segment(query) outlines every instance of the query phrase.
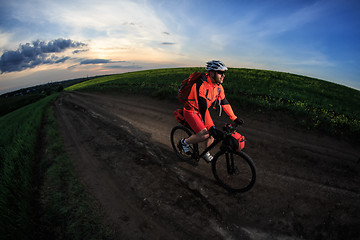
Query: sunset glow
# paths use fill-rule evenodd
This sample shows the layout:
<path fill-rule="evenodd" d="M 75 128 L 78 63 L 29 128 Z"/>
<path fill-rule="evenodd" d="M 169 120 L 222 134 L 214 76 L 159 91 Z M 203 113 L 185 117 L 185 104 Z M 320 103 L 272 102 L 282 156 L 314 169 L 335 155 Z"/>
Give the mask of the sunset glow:
<path fill-rule="evenodd" d="M 0 94 L 11 90 L 36 84 L 81 77 L 167 67 L 204 66 L 205 62 L 212 59 L 221 59 L 230 67 L 256 68 L 288 72 L 314 77 L 360 89 L 360 71 L 358 66 L 360 61 L 360 46 L 357 41 L 360 37 L 360 4 L 354 0 L 344 1 L 336 0 L 322 1 L 287 1 L 283 0 L 265 1 L 224 1 L 182 0 L 167 1 L 163 0 L 125 0 L 117 1 L 71 0 L 54 1 L 40 0 L 3 1 L 0 13 L 0 71 Z"/>

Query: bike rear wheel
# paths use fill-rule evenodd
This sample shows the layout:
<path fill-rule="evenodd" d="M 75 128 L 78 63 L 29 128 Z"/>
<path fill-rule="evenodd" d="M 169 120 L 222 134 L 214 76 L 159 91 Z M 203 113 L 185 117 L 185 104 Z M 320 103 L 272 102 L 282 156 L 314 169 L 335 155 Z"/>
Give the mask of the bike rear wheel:
<path fill-rule="evenodd" d="M 219 151 L 214 157 L 212 161 L 212 169 L 214 176 L 220 185 L 230 192 L 245 192 L 251 189 L 255 183 L 256 179 L 256 168 L 252 160 L 248 155 L 241 151 L 232 152 L 224 151 Z"/>
<path fill-rule="evenodd" d="M 177 156 L 181 159 L 185 161 L 188 161 L 192 159 L 194 155 L 197 148 L 197 144 L 190 144 L 190 154 L 186 154 L 182 148 L 180 144 L 180 139 L 191 137 L 192 133 L 189 129 L 184 126 L 176 126 L 172 129 L 170 137 L 172 146 Z"/>

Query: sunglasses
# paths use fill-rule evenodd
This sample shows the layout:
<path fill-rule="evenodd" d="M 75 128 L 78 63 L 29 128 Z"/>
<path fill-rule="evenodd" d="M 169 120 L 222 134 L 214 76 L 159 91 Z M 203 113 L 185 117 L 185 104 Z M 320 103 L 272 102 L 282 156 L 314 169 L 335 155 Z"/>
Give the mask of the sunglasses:
<path fill-rule="evenodd" d="M 225 75 L 225 71 L 216 71 L 217 74 L 221 75 Z"/>

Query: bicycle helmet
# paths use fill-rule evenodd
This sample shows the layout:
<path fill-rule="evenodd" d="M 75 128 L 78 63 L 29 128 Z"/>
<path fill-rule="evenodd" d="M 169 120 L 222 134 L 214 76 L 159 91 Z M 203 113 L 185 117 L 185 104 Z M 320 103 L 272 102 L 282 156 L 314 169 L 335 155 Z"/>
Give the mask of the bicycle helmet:
<path fill-rule="evenodd" d="M 206 70 L 209 71 L 224 71 L 228 70 L 228 69 L 222 61 L 218 60 L 213 60 L 208 62 L 207 63 Z"/>

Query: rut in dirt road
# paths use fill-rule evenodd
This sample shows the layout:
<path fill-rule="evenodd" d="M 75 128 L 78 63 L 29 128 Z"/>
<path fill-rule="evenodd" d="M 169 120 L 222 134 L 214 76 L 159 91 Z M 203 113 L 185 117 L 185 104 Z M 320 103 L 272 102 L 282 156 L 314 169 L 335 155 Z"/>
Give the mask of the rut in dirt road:
<path fill-rule="evenodd" d="M 278 125 L 277 121 L 264 121 L 264 115 L 252 116 L 235 109 L 236 113 L 245 119 L 245 127 L 241 130 L 247 139 L 245 152 L 253 158 L 258 170 L 258 180 L 254 188 L 248 194 L 230 195 L 215 182 L 209 165 L 201 161 L 197 167 L 178 160 L 170 148 L 169 137 L 171 128 L 176 125 L 172 112 L 180 106 L 175 103 L 136 96 L 130 97 L 115 95 L 80 93 L 65 93 L 55 104 L 56 114 L 68 153 L 73 160 L 80 177 L 89 191 L 101 204 L 109 222 L 118 230 L 119 239 L 137 239 L 142 237 L 148 239 L 274 239 L 290 237 L 294 239 L 337 239 L 342 236 L 348 239 L 356 239 L 360 236 L 357 227 L 360 222 L 360 185 L 358 159 L 360 152 L 348 143 L 324 136 L 303 131 L 288 124 Z M 224 117 L 218 118 L 212 113 L 216 124 L 220 126 L 229 120 Z"/>

